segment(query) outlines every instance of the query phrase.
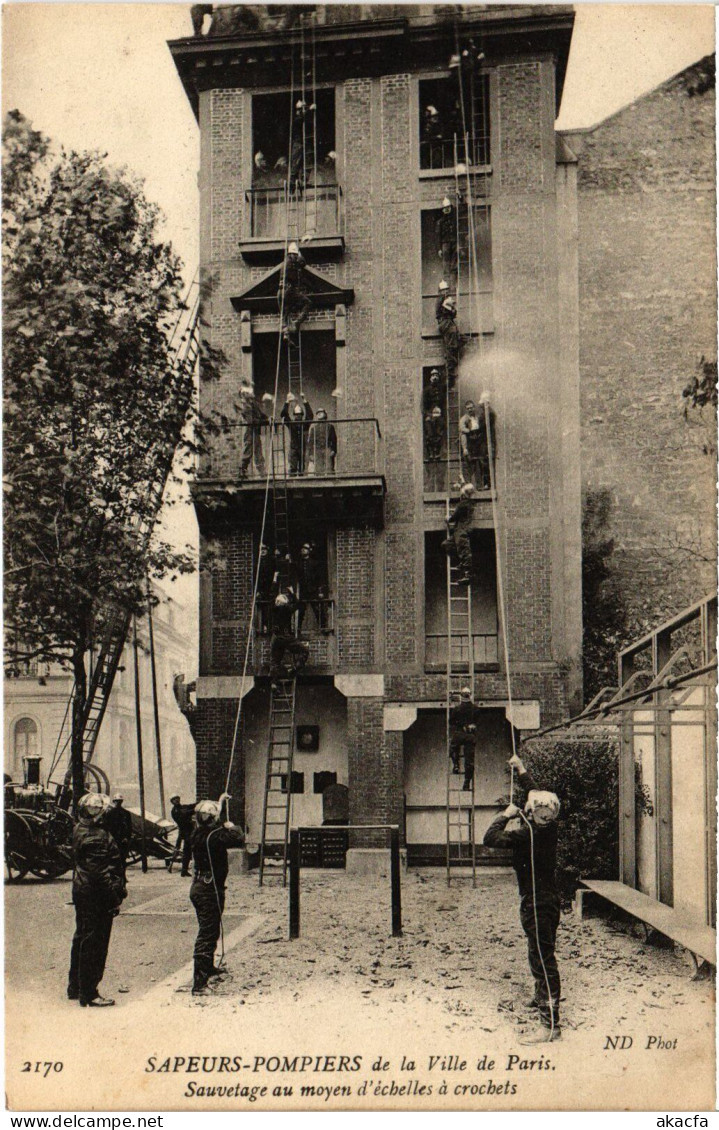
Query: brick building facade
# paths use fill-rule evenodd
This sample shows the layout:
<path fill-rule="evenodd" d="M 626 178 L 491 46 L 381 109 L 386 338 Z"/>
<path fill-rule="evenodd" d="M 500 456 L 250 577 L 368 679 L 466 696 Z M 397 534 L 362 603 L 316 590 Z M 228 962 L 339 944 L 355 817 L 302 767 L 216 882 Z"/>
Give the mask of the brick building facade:
<path fill-rule="evenodd" d="M 714 589 L 716 576 L 716 461 L 703 445 L 715 446 L 713 413 L 683 415 L 682 390 L 696 373 L 700 356 L 716 361 L 715 126 L 714 59 L 703 59 L 591 129 L 562 134 L 578 161 L 579 305 L 582 477 L 586 491 L 608 491 L 611 507 L 606 535 L 616 541 L 612 565 L 627 606 L 626 643 Z"/>
<path fill-rule="evenodd" d="M 460 11 L 424 5 L 319 7 L 303 26 L 232 31 L 174 41 L 169 45 L 201 130 L 201 268 L 212 289 L 205 310 L 208 337 L 229 359 L 221 378 L 201 388 L 205 404 L 231 413 L 240 384 L 252 384 L 257 397 L 273 388 L 278 363 L 280 402 L 288 388 L 278 337 L 277 274 L 287 240 L 310 234 L 303 248 L 318 296 L 302 329 L 304 386 L 309 400 L 338 420 L 337 468 L 333 476 L 307 475 L 288 480 L 290 527 L 298 544 L 309 538 L 321 544 L 332 605 L 332 631 L 310 633 L 310 661 L 298 684 L 296 723 L 320 726 L 319 751 L 294 755 L 304 790 L 293 797 L 293 824 L 321 823 L 323 799 L 313 789 L 327 771 L 348 787 L 352 823 L 400 823 L 416 856 L 445 842 L 446 581 L 441 550 L 447 499 L 424 467 L 421 396 L 429 368 L 444 361 L 433 308 L 442 269 L 432 234 L 443 197 L 455 194 L 457 150 L 428 152 L 420 124 L 429 101 L 448 108 L 456 98 L 457 73 L 447 65 L 453 52 L 474 40 L 483 53 L 474 79 L 471 136 L 467 138 L 477 271 L 459 282 L 459 324 L 468 341 L 460 370 L 459 401 L 488 392 L 497 414 L 497 506 L 487 490 L 474 503 L 473 549 L 481 568 L 475 602 L 475 691 L 482 710 L 476 783 L 476 829 L 480 836 L 509 785 L 504 766 L 510 745 L 506 659 L 510 657 L 515 726 L 519 732 L 556 722 L 581 700 L 580 498 L 576 248 L 576 166 L 556 154 L 554 124 L 573 24 L 570 8 L 473 6 Z M 267 643 L 257 632 L 251 635 L 247 679 L 242 679 L 265 485 L 258 474 L 240 475 L 241 428 L 215 440 L 199 471 L 195 498 L 203 545 L 212 544 L 215 563 L 202 574 L 196 723 L 198 795 L 217 795 L 224 788 L 241 690 L 245 692 L 231 786 L 234 817 L 250 824 L 250 840 L 258 838 L 268 734 Z M 335 155 L 330 188 L 306 190 L 296 213 L 274 207 L 280 195 L 252 180 L 258 151 L 274 158 L 282 146 L 258 126 L 290 113 L 302 73 L 311 74 L 323 146 Z M 501 549 L 508 639 L 500 638 L 494 539 Z M 356 846 L 382 846 L 383 833 L 365 833 Z"/>

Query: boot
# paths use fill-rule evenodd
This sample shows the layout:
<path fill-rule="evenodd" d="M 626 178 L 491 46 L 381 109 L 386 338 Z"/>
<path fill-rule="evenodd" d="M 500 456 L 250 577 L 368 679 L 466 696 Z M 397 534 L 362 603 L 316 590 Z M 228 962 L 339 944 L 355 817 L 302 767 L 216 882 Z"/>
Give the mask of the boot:
<path fill-rule="evenodd" d="M 560 1039 L 562 1034 L 561 1028 L 557 1023 L 553 1028 L 542 1023 L 534 1030 L 519 1039 L 519 1043 L 523 1045 L 533 1045 L 556 1041 Z"/>
<path fill-rule="evenodd" d="M 462 791 L 471 791 L 472 785 L 472 779 L 465 779 L 462 787 Z"/>
<path fill-rule="evenodd" d="M 80 1000 L 81 1007 L 107 1007 L 116 1005 L 114 999 L 108 998 L 104 998 L 98 994 L 97 996 L 89 1000 Z"/>

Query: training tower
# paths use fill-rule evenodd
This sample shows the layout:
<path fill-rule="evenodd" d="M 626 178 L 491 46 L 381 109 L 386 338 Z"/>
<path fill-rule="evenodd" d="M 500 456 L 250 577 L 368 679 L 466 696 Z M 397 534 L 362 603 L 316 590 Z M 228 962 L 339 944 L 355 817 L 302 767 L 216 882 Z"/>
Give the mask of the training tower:
<path fill-rule="evenodd" d="M 169 45 L 200 130 L 201 270 L 212 291 L 203 312 L 206 336 L 228 359 L 222 377 L 201 384 L 203 402 L 231 414 L 241 386 L 251 386 L 265 415 L 277 418 L 294 381 L 314 409 L 326 408 L 337 435 L 337 457 L 307 455 L 300 473 L 278 472 L 275 444 L 285 442 L 284 425 L 257 423 L 265 464 L 245 436 L 246 418 L 210 442 L 193 489 L 202 542 L 199 667 L 194 718 L 198 796 L 219 796 L 231 763 L 232 818 L 249 823 L 249 842 L 261 840 L 271 742 L 269 643 L 253 594 L 259 539 L 287 541 L 294 556 L 305 541 L 314 543 L 326 584 L 322 619 L 309 609 L 302 627 L 310 658 L 284 699 L 279 725 L 292 762 L 279 790 L 292 800 L 290 824 L 399 824 L 410 862 L 444 864 L 448 853 L 447 706 L 449 689 L 470 684 L 480 710 L 474 788 L 457 801 L 458 820 L 474 823 L 477 844 L 509 787 L 510 721 L 519 735 L 559 720 L 581 704 L 581 535 L 576 243 L 576 165 L 553 132 L 574 18 L 569 6 L 307 5 L 217 9 L 209 27 Z M 479 489 L 472 506 L 472 589 L 447 613 L 455 589 L 442 545 L 452 485 L 464 472 L 455 429 L 465 401 L 485 391 L 496 414 L 496 457 L 491 489 Z M 458 264 L 453 282 L 464 345 L 459 381 L 447 395 L 447 428 L 438 465 L 425 461 L 422 403 L 431 368 L 445 364 L 434 304 L 446 264 L 436 227 L 444 197 L 457 202 Z M 290 240 L 302 241 L 311 307 L 299 336 L 300 365 L 281 336 L 276 287 Z M 382 861 L 389 841 L 385 831 L 351 832 L 346 865 L 369 868 Z M 308 115 L 293 186 L 292 122 L 298 101 L 315 108 Z M 427 134 L 427 106 L 436 109 L 443 128 Z M 477 848 L 477 864 L 492 860 L 490 850 Z"/>

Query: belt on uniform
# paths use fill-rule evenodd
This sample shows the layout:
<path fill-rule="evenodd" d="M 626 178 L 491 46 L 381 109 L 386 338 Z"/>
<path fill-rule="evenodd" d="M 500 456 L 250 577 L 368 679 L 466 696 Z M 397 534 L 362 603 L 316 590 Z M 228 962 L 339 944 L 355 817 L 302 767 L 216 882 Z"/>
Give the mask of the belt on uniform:
<path fill-rule="evenodd" d="M 194 878 L 207 882 L 213 880 L 213 875 L 211 871 L 204 871 L 196 870 L 194 873 Z"/>

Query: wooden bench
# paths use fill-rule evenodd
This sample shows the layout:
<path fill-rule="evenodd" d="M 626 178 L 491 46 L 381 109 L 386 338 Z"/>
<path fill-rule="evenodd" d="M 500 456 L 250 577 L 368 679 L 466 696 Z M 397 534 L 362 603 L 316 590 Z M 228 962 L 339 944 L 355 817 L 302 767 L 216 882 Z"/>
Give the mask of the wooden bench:
<path fill-rule="evenodd" d="M 595 895 L 613 904 L 688 950 L 695 959 L 701 958 L 712 965 L 716 965 L 716 930 L 693 919 L 686 913 L 661 903 L 647 895 L 618 881 L 581 879 L 584 888 L 578 888 L 576 907 L 578 915 L 582 919 L 584 912 L 584 902 L 587 895 Z"/>

